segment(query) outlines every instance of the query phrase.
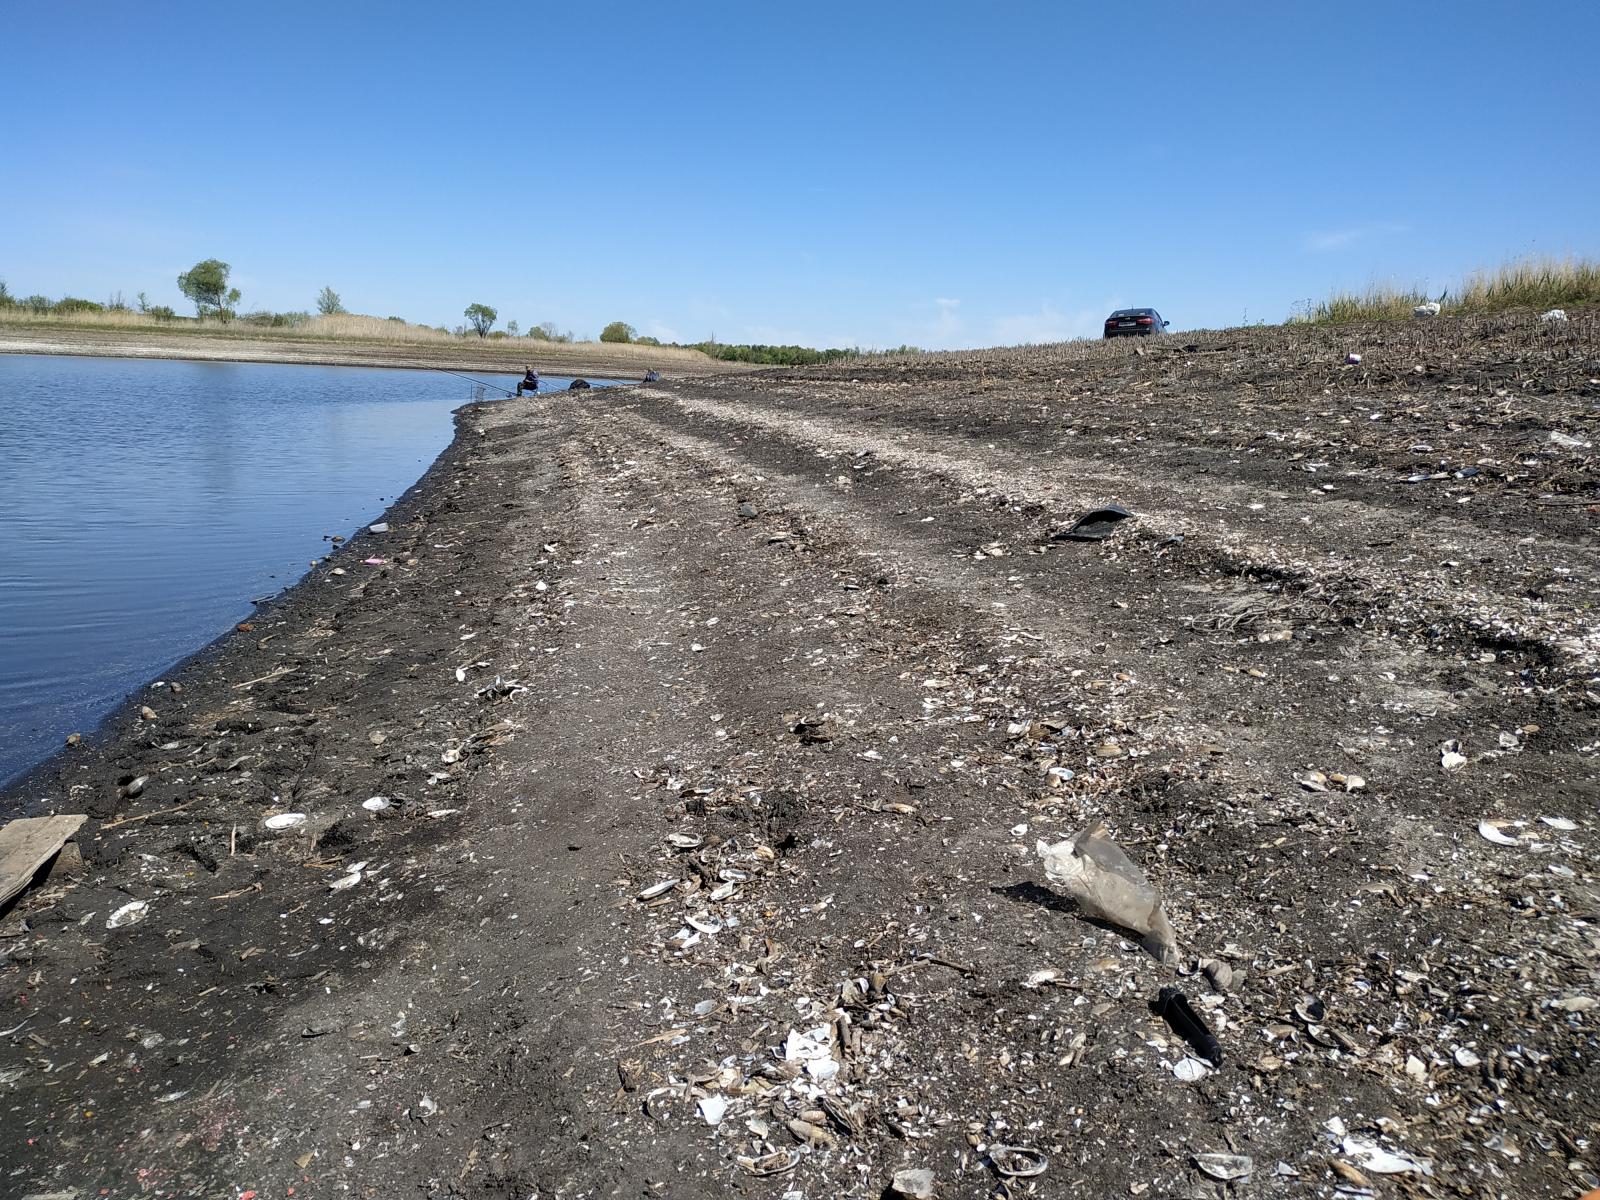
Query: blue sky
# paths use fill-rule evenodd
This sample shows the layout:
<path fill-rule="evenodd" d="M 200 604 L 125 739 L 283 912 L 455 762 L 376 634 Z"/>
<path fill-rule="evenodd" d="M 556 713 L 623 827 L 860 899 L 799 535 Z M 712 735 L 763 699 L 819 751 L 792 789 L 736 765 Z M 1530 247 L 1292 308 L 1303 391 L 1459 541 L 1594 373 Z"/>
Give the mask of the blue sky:
<path fill-rule="evenodd" d="M 1600 6 L 1588 0 L 1519 4 L 941 3 L 647 4 L 165 3 L 4 4 L 0 67 L 7 99 L 0 129 L 0 275 L 14 292 L 103 298 L 115 290 L 181 306 L 175 275 L 205 256 L 230 261 L 247 308 L 304 309 L 330 283 L 353 310 L 454 326 L 476 300 L 527 326 L 545 319 L 590 336 L 615 318 L 667 339 L 946 347 L 1013 343 L 1094 333 L 1113 306 L 1155 304 L 1181 329 L 1282 319 L 1298 301 L 1381 279 L 1439 287 L 1466 271 L 1527 253 L 1600 254 L 1600 155 L 1593 108 Z"/>

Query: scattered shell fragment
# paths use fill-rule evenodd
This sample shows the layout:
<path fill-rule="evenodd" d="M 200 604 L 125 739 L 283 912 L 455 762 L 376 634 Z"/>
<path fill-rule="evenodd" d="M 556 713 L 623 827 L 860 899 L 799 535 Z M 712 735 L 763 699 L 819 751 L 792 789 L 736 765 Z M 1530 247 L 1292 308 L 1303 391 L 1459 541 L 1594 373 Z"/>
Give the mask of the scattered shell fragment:
<path fill-rule="evenodd" d="M 348 869 L 348 874 L 332 882 L 328 886 L 329 890 L 336 891 L 346 890 L 361 882 L 364 870 L 368 864 L 363 861 L 352 865 Z"/>
<path fill-rule="evenodd" d="M 795 1169 L 803 1158 L 797 1150 L 783 1149 L 761 1156 L 736 1156 L 735 1161 L 751 1175 L 759 1177 L 771 1176 L 786 1173 Z"/>
<path fill-rule="evenodd" d="M 721 1123 L 727 1111 L 728 1103 L 727 1098 L 719 1095 L 708 1095 L 700 1099 L 697 1104 L 697 1110 L 708 1125 L 715 1126 Z"/>
<path fill-rule="evenodd" d="M 1477 1067 L 1481 1064 L 1482 1060 L 1478 1054 L 1466 1047 L 1458 1047 L 1453 1054 L 1454 1061 L 1461 1067 L 1469 1069 Z"/>
<path fill-rule="evenodd" d="M 1468 760 L 1460 751 L 1462 746 L 1459 741 L 1454 739 L 1445 743 L 1441 748 L 1441 766 L 1443 770 L 1450 771 L 1458 769 L 1466 764 Z"/>
<path fill-rule="evenodd" d="M 1307 997 L 1296 1003 L 1293 1010 L 1295 1016 L 1308 1026 L 1321 1024 L 1326 1016 L 1326 1005 L 1318 998 Z"/>
<path fill-rule="evenodd" d="M 1328 1163 L 1331 1170 L 1348 1184 L 1355 1188 L 1368 1192 L 1372 1187 L 1371 1181 L 1362 1173 L 1352 1165 L 1335 1159 L 1330 1159 Z"/>
<path fill-rule="evenodd" d="M 1031 989 L 1035 989 L 1052 984 L 1061 978 L 1062 973 L 1058 968 L 1049 967 L 1037 970 L 1029 974 L 1023 982 L 1023 986 Z"/>
<path fill-rule="evenodd" d="M 1478 823 L 1477 830 L 1481 837 L 1496 845 L 1512 847 L 1519 846 L 1523 844 L 1518 838 L 1508 836 L 1502 832 L 1502 828 L 1512 823 L 1508 821 L 1483 820 Z"/>
<path fill-rule="evenodd" d="M 1563 997 L 1549 1001 L 1548 1007 L 1571 1013 L 1581 1013 L 1593 1010 L 1600 1002 L 1592 997 L 1577 995 Z"/>
<path fill-rule="evenodd" d="M 1386 1150 L 1373 1143 L 1347 1137 L 1342 1140 L 1342 1152 L 1357 1166 L 1374 1174 L 1413 1174 L 1431 1175 L 1432 1168 L 1429 1162 Z"/>
<path fill-rule="evenodd" d="M 637 898 L 642 901 L 650 900 L 665 894 L 677 885 L 679 881 L 675 879 L 666 879 L 658 882 L 647 887 L 638 893 Z"/>
<path fill-rule="evenodd" d="M 1544 824 L 1555 829 L 1566 832 L 1575 831 L 1578 827 L 1575 821 L 1563 817 L 1540 816 L 1539 820 Z"/>
<path fill-rule="evenodd" d="M 998 1174 L 1008 1178 L 1026 1178 L 1040 1175 L 1048 1168 L 1050 1160 L 1041 1151 L 1028 1147 L 1008 1145 L 994 1145 L 989 1150 L 990 1160 Z"/>
<path fill-rule="evenodd" d="M 1231 1181 L 1248 1177 L 1253 1171 L 1253 1159 L 1248 1156 L 1217 1153 L 1195 1155 L 1194 1162 L 1201 1172 L 1214 1179 L 1222 1181 Z"/>
<path fill-rule="evenodd" d="M 307 819 L 307 814 L 296 812 L 286 812 L 270 816 L 264 820 L 263 824 L 267 829 L 275 831 L 294 828 L 305 823 Z"/>
<path fill-rule="evenodd" d="M 115 910 L 108 919 L 106 925 L 106 929 L 115 929 L 138 923 L 148 915 L 149 906 L 147 901 L 136 900 L 122 906 Z"/>
<path fill-rule="evenodd" d="M 678 849 L 693 849 L 702 845 L 704 839 L 699 835 L 679 833 L 669 833 L 666 839 L 670 845 Z"/>
<path fill-rule="evenodd" d="M 386 797 L 379 795 L 375 795 L 367 799 L 362 802 L 362 808 L 371 812 L 377 812 L 385 810 L 391 806 L 391 802 Z"/>

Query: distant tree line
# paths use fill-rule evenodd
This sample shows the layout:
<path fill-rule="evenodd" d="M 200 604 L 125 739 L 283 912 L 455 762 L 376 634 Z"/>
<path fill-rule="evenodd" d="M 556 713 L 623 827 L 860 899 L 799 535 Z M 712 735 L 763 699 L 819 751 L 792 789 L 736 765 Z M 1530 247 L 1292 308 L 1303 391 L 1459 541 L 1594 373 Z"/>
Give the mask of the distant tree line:
<path fill-rule="evenodd" d="M 696 350 L 719 360 L 763 365 L 808 366 L 871 353 L 892 354 L 917 352 L 913 346 L 884 351 L 833 348 L 817 349 L 795 345 L 723 344 L 713 336 L 696 343 L 663 342 L 652 336 L 640 336 L 630 323 L 615 320 L 604 327 L 599 336 L 603 343 L 669 347 Z M 218 259 L 205 259 L 178 277 L 178 287 L 195 306 L 196 317 L 266 328 L 298 328 L 314 320 L 310 311 L 238 313 L 242 293 L 230 284 L 231 265 Z M 163 322 L 188 320 L 168 306 L 150 304 L 144 291 L 137 294 L 134 305 L 127 305 L 119 291 L 102 303 L 68 295 L 56 301 L 42 295 L 14 297 L 0 279 L 0 312 L 9 309 L 61 316 L 109 312 L 135 312 Z M 494 307 L 480 302 L 468 305 L 463 312 L 466 322 L 452 330 L 437 326 L 438 332 L 489 339 L 524 337 L 536 341 L 567 344 L 576 340 L 571 330 L 561 331 L 553 321 L 540 322 L 522 333 L 518 321 L 509 320 L 504 331 L 495 330 L 500 315 Z M 316 296 L 315 307 L 321 317 L 348 314 L 338 292 L 326 285 Z M 403 323 L 405 319 L 392 315 L 386 320 Z"/>

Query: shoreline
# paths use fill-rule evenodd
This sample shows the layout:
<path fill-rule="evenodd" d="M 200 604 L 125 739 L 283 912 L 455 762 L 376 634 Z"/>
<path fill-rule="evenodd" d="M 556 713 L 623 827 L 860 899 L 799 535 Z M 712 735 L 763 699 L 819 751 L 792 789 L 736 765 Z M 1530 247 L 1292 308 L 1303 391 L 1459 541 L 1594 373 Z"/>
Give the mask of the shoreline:
<path fill-rule="evenodd" d="M 76 744 L 64 743 L 41 760 L 0 781 L 0 821 L 39 815 L 50 801 L 42 796 L 30 803 L 25 793 L 46 777 L 57 777 L 70 766 L 82 766 L 84 757 L 106 759 L 119 741 L 139 732 L 141 697 L 158 684 L 171 680 L 182 681 L 186 673 L 212 664 L 210 659 L 224 654 L 235 640 L 247 637 L 236 626 L 220 630 L 216 636 L 133 687 L 94 726 L 74 731 L 81 738 Z M 350 551 L 380 541 L 383 535 L 370 534 L 370 525 L 389 522 L 429 486 L 430 477 L 461 442 L 464 417 L 479 406 L 506 402 L 493 399 L 467 402 L 452 410 L 453 436 L 415 480 L 380 513 L 360 525 L 332 550 L 326 551 L 316 567 L 310 567 L 276 592 L 260 597 L 244 597 L 253 608 L 244 623 L 252 624 L 272 617 L 313 581 L 316 572 L 344 566 L 342 559 L 360 563 Z"/>
<path fill-rule="evenodd" d="M 0 323 L 0 354 L 55 355 L 295 365 L 354 366 L 401 369 L 472 370 L 520 375 L 524 364 L 531 362 L 544 374 L 600 377 L 630 381 L 641 378 L 649 368 L 674 377 L 745 373 L 753 368 L 746 364 L 724 362 L 696 353 L 664 347 L 658 352 L 629 344 L 625 351 L 609 351 L 589 343 L 554 343 L 520 339 L 497 339 L 481 347 L 419 343 L 337 342 L 288 336 L 260 337 L 207 331 L 203 333 L 124 332 Z"/>

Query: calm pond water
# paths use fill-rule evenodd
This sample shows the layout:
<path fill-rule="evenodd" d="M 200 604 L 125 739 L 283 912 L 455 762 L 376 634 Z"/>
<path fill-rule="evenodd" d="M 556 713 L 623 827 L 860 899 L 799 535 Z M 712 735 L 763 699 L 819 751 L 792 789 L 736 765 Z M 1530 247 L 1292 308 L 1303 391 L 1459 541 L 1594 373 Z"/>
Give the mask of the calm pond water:
<path fill-rule="evenodd" d="M 349 533 L 373 520 L 424 472 L 453 436 L 452 410 L 475 397 L 473 384 L 441 373 L 382 369 L 0 355 L 0 782 L 58 749 L 68 732 L 92 730 L 123 697 L 250 614 L 252 598 L 274 593 L 296 581 L 329 547 L 323 536 Z M 477 375 L 513 387 L 517 376 Z M 567 379 L 545 378 L 544 389 L 566 387 Z"/>

